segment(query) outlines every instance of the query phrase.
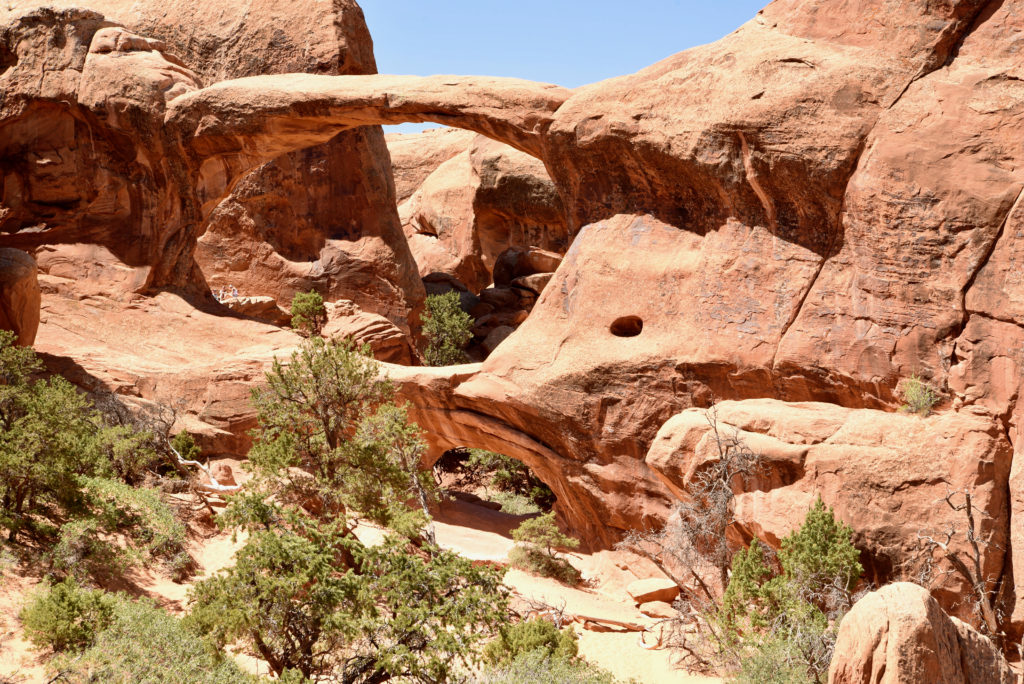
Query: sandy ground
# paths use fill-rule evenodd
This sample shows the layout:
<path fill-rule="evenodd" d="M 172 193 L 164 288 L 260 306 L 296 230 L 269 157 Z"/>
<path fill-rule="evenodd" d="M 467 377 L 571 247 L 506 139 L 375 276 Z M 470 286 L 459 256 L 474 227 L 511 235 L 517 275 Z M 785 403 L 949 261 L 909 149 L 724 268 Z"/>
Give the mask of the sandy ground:
<path fill-rule="evenodd" d="M 568 554 L 569 561 L 582 571 L 586 587 L 572 588 L 551 579 L 536 576 L 511 568 L 506 572 L 505 583 L 524 599 L 544 603 L 573 615 L 582 615 L 652 625 L 657 621 L 641 615 L 624 589 L 634 579 L 651 576 L 656 571 L 641 559 L 630 554 L 605 551 L 594 554 Z M 640 646 L 637 632 L 597 632 L 585 630 L 577 623 L 572 626 L 579 637 L 580 655 L 624 681 L 632 679 L 643 684 L 710 684 L 724 681 L 718 678 L 687 673 L 674 667 L 669 652 L 664 650 L 648 650 Z M 458 501 L 446 504 L 436 517 L 435 532 L 439 545 L 473 559 L 506 561 L 513 544 L 509 531 L 520 523 L 524 517 L 513 516 L 472 504 Z"/>
<path fill-rule="evenodd" d="M 23 683 L 47 682 L 50 678 L 46 676 L 44 664 L 39 654 L 33 650 L 32 645 L 26 640 L 17 616 L 24 604 L 25 599 L 36 585 L 38 580 L 22 577 L 17 574 L 17 568 L 12 564 L 3 563 L 0 573 L 0 682 Z"/>
<path fill-rule="evenodd" d="M 653 569 L 635 556 L 608 551 L 591 554 L 569 554 L 568 559 L 583 572 L 585 584 L 577 589 L 514 569 L 507 570 L 504 581 L 522 599 L 546 604 L 571 614 L 653 625 L 655 621 L 640 614 L 623 588 L 636 578 L 651 576 Z M 585 630 L 577 623 L 572 626 L 579 636 L 580 655 L 625 681 L 632 679 L 643 684 L 706 684 L 723 680 L 683 672 L 673 667 L 669 651 L 642 649 L 637 632 L 597 632 Z M 439 544 L 472 559 L 505 562 L 513 543 L 509 532 L 524 519 L 458 500 L 444 505 L 436 517 L 435 532 Z M 156 570 L 142 570 L 131 573 L 117 588 L 156 599 L 168 611 L 181 615 L 187 608 L 187 596 L 192 583 L 230 565 L 244 538 L 232 539 L 232 535 L 210 527 L 194 526 L 189 549 L 199 566 L 196 576 L 187 583 L 177 584 Z M 16 617 L 27 596 L 38 580 L 19 576 L 15 563 L 0 563 L 0 681 L 34 684 L 48 681 L 42 657 L 26 641 Z M 242 653 L 234 657 L 249 672 L 267 674 L 266 664 Z M 366 525 L 357 532 L 367 544 L 381 538 L 383 532 Z"/>

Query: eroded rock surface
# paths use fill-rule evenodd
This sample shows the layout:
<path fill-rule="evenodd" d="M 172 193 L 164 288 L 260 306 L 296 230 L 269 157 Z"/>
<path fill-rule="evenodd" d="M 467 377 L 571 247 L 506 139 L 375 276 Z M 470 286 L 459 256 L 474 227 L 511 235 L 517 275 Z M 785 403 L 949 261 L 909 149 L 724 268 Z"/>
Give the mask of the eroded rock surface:
<path fill-rule="evenodd" d="M 951 684 L 1013 684 L 1018 679 L 995 646 L 986 638 L 962 622 L 945 614 L 937 602 L 920 586 L 906 582 L 888 585 L 861 598 L 842 620 L 829 675 L 829 684 L 917 684 L 923 682 L 941 682 Z"/>
<path fill-rule="evenodd" d="M 407 179 L 412 175 L 407 149 L 421 139 L 425 159 L 420 169 L 438 157 L 452 151 L 450 141 L 456 139 L 465 143 L 461 150 L 436 166 L 399 208 L 400 218 L 421 275 L 444 272 L 457 278 L 476 294 L 491 282 L 497 257 L 509 248 L 533 247 L 564 253 L 568 245 L 568 228 L 561 200 L 542 163 L 535 158 L 482 136 L 460 139 L 455 136 L 427 132 L 421 134 L 390 137 L 389 146 L 399 151 L 398 162 L 392 162 L 396 173 Z"/>
<path fill-rule="evenodd" d="M 408 329 L 409 315 L 422 305 L 423 289 L 397 219 L 387 153 L 379 126 L 346 131 L 313 148 L 295 151 L 276 160 L 252 160 L 247 169 L 232 177 L 192 166 L 173 142 L 140 152 L 142 174 L 129 163 L 127 150 L 86 148 L 87 133 L 104 140 L 115 134 L 102 127 L 73 126 L 55 99 L 57 92 L 32 92 L 26 56 L 19 56 L 6 89 L 63 119 L 47 137 L 15 151 L 34 161 L 20 178 L 7 177 L 5 198 L 22 212 L 7 212 L 4 230 L 20 231 L 18 236 L 4 236 L 0 242 L 29 247 L 50 243 L 54 252 L 76 251 L 72 258 L 61 258 L 64 276 L 73 262 L 95 289 L 144 291 L 167 286 L 194 290 L 234 286 L 245 296 L 272 296 L 286 307 L 294 293 L 316 288 L 329 299 L 348 298 Z M 147 117 L 104 117 L 134 141 L 119 140 L 120 145 L 144 147 L 146 139 L 162 137 L 162 131 L 136 123 L 153 118 L 162 129 L 163 106 L 188 88 L 253 74 L 291 72 L 363 74 L 376 72 L 371 43 L 360 8 L 353 0 L 268 2 L 255 0 L 235 4 L 107 0 L 85 3 L 103 13 L 93 21 L 117 22 L 142 35 L 126 41 L 95 37 L 94 53 L 114 56 L 145 53 L 149 71 L 178 70 L 160 102 L 139 101 L 138 88 L 129 85 L 134 67 L 123 59 L 91 59 L 80 84 L 68 78 L 63 99 L 99 111 L 120 91 Z M 13 1 L 0 16 L 12 23 L 8 37 L 13 50 L 26 51 L 21 32 L 53 30 L 27 27 L 36 20 L 14 18 L 39 14 L 38 2 Z M 15 121 L 0 121 L 16 144 L 33 139 Z M 78 21 L 74 39 L 87 49 L 94 29 Z M 154 176 L 134 191 L 118 177 L 143 178 Z M 100 243 L 106 251 L 66 247 L 72 243 Z M 80 55 L 68 62 L 66 73 L 83 70 Z M 167 187 L 165 175 L 178 176 L 178 185 L 191 184 L 193 188 Z M 73 7 L 84 3 L 61 0 L 50 5 Z M 72 231 L 60 224 L 86 223 Z M 205 231 L 197 252 L 193 241 Z M 203 273 L 193 268 L 193 251 Z M 27 115 L 39 122 L 39 112 Z"/>
<path fill-rule="evenodd" d="M 34 343 L 40 320 L 41 291 L 38 284 L 36 263 L 31 256 L 20 250 L 5 248 L 0 250 L 0 328 L 15 333 L 17 344 L 24 346 L 30 346 Z"/>
<path fill-rule="evenodd" d="M 944 539 L 943 533 L 951 527 L 959 530 L 950 547 L 964 558 L 971 558 L 965 513 L 952 510 L 943 500 L 948 492 L 970 490 L 978 512 L 982 571 L 994 591 L 1002 574 L 1010 522 L 1006 492 L 1013 450 L 998 420 L 980 408 L 935 414 L 925 418 L 910 414 L 848 409 L 825 403 L 786 403 L 773 400 L 721 401 L 712 414 L 692 408 L 669 419 L 659 431 L 644 461 L 677 497 L 686 498 L 686 486 L 705 465 L 719 458 L 716 434 L 727 441 L 735 437 L 763 457 L 762 472 L 750 479 L 735 500 L 736 540 L 743 542 L 755 536 L 778 548 L 780 540 L 798 528 L 819 495 L 854 532 L 854 543 L 861 551 L 866 580 L 877 585 L 894 576 L 915 574 L 921 561 L 919 534 Z M 936 572 L 932 592 L 950 607 L 971 590 L 956 574 Z M 970 606 L 962 605 L 957 610 L 966 618 L 974 616 Z M 961 495 L 953 503 L 963 504 Z"/>
<path fill-rule="evenodd" d="M 559 86 L 487 77 L 272 75 L 226 81 L 196 90 L 196 77 L 133 37 L 116 51 L 90 58 L 101 75 L 115 57 L 141 85 L 110 93 L 83 76 L 92 63 L 82 57 L 97 18 L 85 12 L 42 29 L 19 23 L 17 42 L 6 38 L 4 81 L 44 96 L 4 100 L 0 150 L 33 161 L 5 176 L 4 203 L 39 187 L 39 200 L 6 211 L 3 244 L 52 244 L 39 231 L 66 232 L 66 242 L 99 244 L 131 268 L 125 277 L 148 286 L 190 281 L 189 253 L 205 211 L 221 200 L 210 188 L 228 187 L 258 165 L 364 125 L 433 120 L 486 135 L 542 160 L 566 206 L 573 243 L 527 319 L 483 364 L 443 369 L 392 369 L 435 450 L 457 446 L 485 447 L 523 459 L 554 488 L 560 512 L 577 534 L 593 544 L 610 544 L 625 529 L 658 525 L 678 493 L 645 460 L 659 429 L 675 414 L 719 400 L 827 401 L 850 412 L 833 435 L 836 445 L 870 453 L 835 465 L 870 492 L 928 491 L 949 482 L 980 487 L 995 511 L 991 534 L 1011 541 L 1002 581 L 1018 632 L 1024 617 L 1017 605 L 1024 545 L 1007 527 L 1024 500 L 1020 463 L 1010 466 L 1006 439 L 1021 451 L 1022 291 L 1018 218 L 1024 166 L 1018 162 L 1024 102 L 1019 60 L 1024 16 L 1022 0 L 807 2 L 778 0 L 723 40 L 676 55 L 637 73 L 570 91 Z M 89 198 L 60 198 L 47 174 L 66 173 L 61 150 L 102 114 L 115 123 L 130 104 L 153 138 L 154 164 L 114 170 L 141 174 L 141 192 L 159 207 L 158 240 L 138 226 L 140 255 L 105 237 L 108 224 L 80 226 Z M 898 381 L 916 372 L 946 392 L 934 433 L 915 429 L 907 453 L 926 445 L 950 456 L 912 486 L 889 468 L 867 473 L 872 454 L 885 462 L 906 457 L 881 432 L 907 428 L 879 411 L 896 409 Z M 10 148 L 30 105 L 53 117 L 53 142 L 33 151 Z M 843 481 L 804 465 L 805 470 L 761 493 L 840 491 Z M 879 535 L 874 557 L 900 561 L 900 541 L 887 539 L 884 506 L 862 522 Z M 74 25 L 44 79 L 33 80 L 47 32 Z M 802 511 L 780 512 L 783 502 L 771 501 L 762 518 L 795 526 Z M 118 208 L 116 197 L 103 195 L 93 217 Z M 76 92 L 78 82 L 94 83 L 93 100 Z M 77 103 L 69 114 L 55 104 L 61 97 Z M 47 211 L 67 218 L 68 228 L 57 228 Z M 1003 480 L 1011 504 L 997 503 Z"/>

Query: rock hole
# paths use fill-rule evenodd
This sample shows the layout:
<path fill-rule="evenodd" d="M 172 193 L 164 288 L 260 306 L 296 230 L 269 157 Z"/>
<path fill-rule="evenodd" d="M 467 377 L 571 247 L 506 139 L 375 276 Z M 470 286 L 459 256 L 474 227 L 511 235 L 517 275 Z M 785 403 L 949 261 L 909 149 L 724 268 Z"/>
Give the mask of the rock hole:
<path fill-rule="evenodd" d="M 0 43 L 0 76 L 18 63 L 18 56 L 12 51 L 8 45 L 4 43 Z"/>
<path fill-rule="evenodd" d="M 634 337 L 641 334 L 643 327 L 643 323 L 642 319 L 636 316 L 624 316 L 613 321 L 610 327 L 610 332 L 617 337 Z"/>

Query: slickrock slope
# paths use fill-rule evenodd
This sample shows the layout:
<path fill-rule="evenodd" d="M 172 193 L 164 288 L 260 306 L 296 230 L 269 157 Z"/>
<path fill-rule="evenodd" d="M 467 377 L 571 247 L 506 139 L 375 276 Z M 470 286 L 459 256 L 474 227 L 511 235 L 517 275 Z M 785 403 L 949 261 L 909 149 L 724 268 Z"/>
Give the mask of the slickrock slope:
<path fill-rule="evenodd" d="M 563 254 L 568 246 L 568 229 L 561 200 L 542 163 L 533 157 L 481 136 L 462 138 L 449 134 L 426 132 L 421 134 L 388 136 L 396 175 L 401 174 L 407 182 L 429 168 L 431 161 L 453 150 L 455 140 L 462 142 L 462 149 L 437 165 L 399 207 L 400 218 L 421 275 L 444 273 L 456 277 L 475 294 L 492 282 L 492 273 L 497 257 L 508 248 L 534 246 Z M 419 165 L 412 166 L 413 154 L 409 148 L 422 149 L 423 158 Z"/>

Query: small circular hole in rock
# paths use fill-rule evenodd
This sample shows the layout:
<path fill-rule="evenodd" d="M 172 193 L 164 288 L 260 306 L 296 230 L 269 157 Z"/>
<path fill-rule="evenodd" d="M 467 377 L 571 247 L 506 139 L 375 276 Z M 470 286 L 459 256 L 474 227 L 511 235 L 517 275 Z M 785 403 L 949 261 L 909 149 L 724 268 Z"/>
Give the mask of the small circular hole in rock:
<path fill-rule="evenodd" d="M 610 327 L 610 332 L 614 335 L 620 337 L 631 337 L 638 336 L 642 331 L 643 327 L 643 323 L 642 319 L 636 316 L 624 316 L 613 321 Z"/>

